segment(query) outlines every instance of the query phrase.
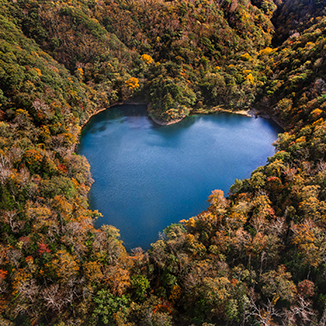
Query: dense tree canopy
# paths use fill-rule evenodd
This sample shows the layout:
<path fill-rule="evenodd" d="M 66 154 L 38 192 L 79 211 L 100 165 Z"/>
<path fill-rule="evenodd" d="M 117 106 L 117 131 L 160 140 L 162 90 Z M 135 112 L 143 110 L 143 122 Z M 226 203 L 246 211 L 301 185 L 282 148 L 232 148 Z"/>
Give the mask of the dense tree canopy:
<path fill-rule="evenodd" d="M 325 1 L 214 0 L 79 0 L 48 1 L 28 0 L 0 0 L 0 325 L 206 325 L 325 325 L 326 321 L 326 189 L 326 87 L 325 74 L 326 28 Z M 158 241 L 145 253 L 140 247 L 126 253 L 117 228 L 105 225 L 97 230 L 92 223 L 102 213 L 89 210 L 87 195 L 93 181 L 87 160 L 74 153 L 83 124 L 96 112 L 130 98 L 140 99 L 149 103 L 149 114 L 158 120 L 172 122 L 195 112 L 235 111 L 252 108 L 271 116 L 285 128 L 275 144 L 277 152 L 265 165 L 254 170 L 249 179 L 235 181 L 228 194 L 212 189 L 208 211 L 167 227 Z"/>

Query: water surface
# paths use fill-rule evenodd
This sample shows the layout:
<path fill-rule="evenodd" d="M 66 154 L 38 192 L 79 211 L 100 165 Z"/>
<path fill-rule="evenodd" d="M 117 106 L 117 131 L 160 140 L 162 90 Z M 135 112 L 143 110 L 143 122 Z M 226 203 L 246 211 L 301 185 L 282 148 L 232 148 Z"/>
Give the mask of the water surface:
<path fill-rule="evenodd" d="M 121 237 L 127 249 L 140 246 L 145 249 L 149 248 L 151 243 L 157 240 L 159 232 L 172 223 L 197 215 L 208 207 L 207 199 L 213 189 L 221 189 L 227 194 L 235 179 L 248 178 L 254 169 L 266 163 L 267 157 L 275 153 L 272 145 L 281 129 L 271 121 L 260 118 L 250 118 L 238 115 L 222 114 L 189 117 L 177 124 L 166 126 L 157 126 L 146 115 L 146 106 L 124 105 L 106 110 L 93 117 L 83 131 L 78 152 L 86 157 L 90 163 L 92 176 L 95 181 L 90 192 L 91 209 L 97 209 L 104 215 L 94 223 L 98 227 L 103 224 L 111 224 L 120 229 Z"/>

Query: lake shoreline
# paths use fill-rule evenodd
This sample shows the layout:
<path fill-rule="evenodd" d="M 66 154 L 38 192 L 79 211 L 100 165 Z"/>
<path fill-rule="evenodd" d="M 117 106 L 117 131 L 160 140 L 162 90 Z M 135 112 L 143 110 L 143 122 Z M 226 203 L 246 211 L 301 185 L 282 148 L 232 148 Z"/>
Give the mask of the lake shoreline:
<path fill-rule="evenodd" d="M 198 109 L 192 110 L 189 116 L 195 115 L 198 114 L 206 115 L 218 113 L 225 113 L 246 116 L 246 117 L 255 118 L 260 117 L 265 119 L 274 121 L 278 126 L 285 130 L 285 125 L 281 120 L 274 116 L 267 113 L 267 111 L 263 110 L 257 110 L 253 108 L 252 108 L 248 110 L 239 110 L 235 111 L 228 109 L 224 109 L 220 107 L 214 107 L 210 109 Z M 156 118 L 149 114 L 149 117 L 157 124 L 161 126 L 171 125 L 174 124 L 178 123 L 184 119 L 188 117 L 188 116 L 179 119 L 168 121 L 166 121 L 160 120 Z"/>
<path fill-rule="evenodd" d="M 241 115 L 249 117 L 251 117 L 255 114 L 251 113 L 251 110 L 238 110 L 234 111 L 229 109 L 225 109 L 218 106 L 207 109 L 195 109 L 191 111 L 191 114 L 206 114 L 223 113 L 227 113 Z"/>
<path fill-rule="evenodd" d="M 225 109 L 218 106 L 207 109 L 196 109 L 192 110 L 189 116 L 198 114 L 207 115 L 217 113 L 226 113 L 240 115 L 255 118 L 259 117 L 270 120 L 274 121 L 278 126 L 285 130 L 285 124 L 279 119 L 275 116 L 270 114 L 265 110 L 262 109 L 258 110 L 254 108 L 247 110 L 240 110 L 234 111 L 229 109 Z M 116 106 L 127 105 L 147 105 L 147 113 L 150 106 L 151 108 L 151 103 L 139 100 L 133 100 L 129 99 L 122 102 L 116 102 L 109 106 L 108 107 L 99 109 L 90 114 L 86 120 L 81 124 L 79 137 L 80 139 L 81 133 L 92 117 L 104 111 Z M 168 121 L 164 121 L 154 117 L 148 112 L 148 117 L 155 123 L 161 126 L 165 126 L 174 124 L 178 123 L 184 119 L 188 117 L 188 116 L 179 119 Z M 74 147 L 73 151 L 76 152 L 79 142 L 78 140 Z"/>
<path fill-rule="evenodd" d="M 285 124 L 279 119 L 276 116 L 269 114 L 267 110 L 261 109 L 258 110 L 254 108 L 250 108 L 249 110 L 240 110 L 234 111 L 229 109 L 225 109 L 220 107 L 214 107 L 210 109 L 204 109 L 194 110 L 190 113 L 195 114 L 204 114 L 223 113 L 227 113 L 241 115 L 249 117 L 260 117 L 265 119 L 274 121 L 278 126 L 285 130 Z"/>
<path fill-rule="evenodd" d="M 92 117 L 108 109 L 117 105 L 123 105 L 123 103 L 121 102 L 116 102 L 116 103 L 111 105 L 107 107 L 96 110 L 88 116 L 84 122 L 80 125 L 81 131 L 82 131 L 89 122 Z"/>
<path fill-rule="evenodd" d="M 157 124 L 163 126 L 175 124 L 190 116 L 199 114 L 206 115 L 217 113 L 227 113 L 241 115 L 249 117 L 251 117 L 255 116 L 255 111 L 251 112 L 251 110 L 241 110 L 233 111 L 228 109 L 224 109 L 220 107 L 211 107 L 213 108 L 205 109 L 195 109 L 191 110 L 190 114 L 187 116 L 177 119 L 169 121 L 164 121 L 154 117 L 150 114 L 149 115 L 150 118 Z M 148 104 L 149 108 L 152 104 Z"/>
<path fill-rule="evenodd" d="M 286 127 L 285 123 L 280 120 L 280 119 L 275 116 L 268 113 L 267 111 L 263 110 L 255 110 L 255 116 L 258 116 L 265 119 L 271 120 L 277 124 L 278 126 L 284 130 L 286 129 Z"/>

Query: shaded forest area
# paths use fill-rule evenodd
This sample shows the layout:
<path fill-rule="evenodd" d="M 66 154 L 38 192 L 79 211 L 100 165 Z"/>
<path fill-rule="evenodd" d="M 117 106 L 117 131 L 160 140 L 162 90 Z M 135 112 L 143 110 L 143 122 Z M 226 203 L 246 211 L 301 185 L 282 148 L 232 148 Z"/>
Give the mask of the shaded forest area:
<path fill-rule="evenodd" d="M 37 0 L 0 0 L 0 325 L 145 325 L 161 326 L 178 325 L 326 325 L 326 120 L 326 22 L 325 1 L 293 0 L 173 0 L 80 0 L 41 1 Z M 236 180 L 227 196 L 215 189 L 208 199 L 211 207 L 205 212 L 167 227 L 162 236 L 146 253 L 139 247 L 127 253 L 119 237 L 119 232 L 113 225 L 94 229 L 93 222 L 101 213 L 89 209 L 87 195 L 93 181 L 87 160 L 74 152 L 82 126 L 91 115 L 106 107 L 131 98 L 141 98 L 151 104 L 149 114 L 160 120 L 169 121 L 185 117 L 191 113 L 255 108 L 278 119 L 286 128 L 275 144 L 277 151 L 265 165 L 253 171 L 249 180 Z"/>

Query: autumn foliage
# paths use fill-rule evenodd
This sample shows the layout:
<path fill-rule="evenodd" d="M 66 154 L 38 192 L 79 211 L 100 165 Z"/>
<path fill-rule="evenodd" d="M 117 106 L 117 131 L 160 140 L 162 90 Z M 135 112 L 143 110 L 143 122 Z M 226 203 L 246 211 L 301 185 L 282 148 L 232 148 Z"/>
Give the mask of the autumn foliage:
<path fill-rule="evenodd" d="M 297 0 L 293 1 L 249 0 L 215 1 L 210 0 L 168 1 L 132 0 L 60 1 L 0 0 L 0 324 L 7 325 L 206 325 L 324 325 L 326 313 L 325 265 L 326 261 L 326 112 L 326 80 L 326 23 L 323 1 Z M 207 210 L 167 227 L 147 253 L 138 247 L 128 253 L 124 247 L 118 230 L 113 226 L 94 227 L 94 221 L 101 213 L 89 209 L 87 194 L 93 182 L 88 161 L 74 152 L 84 123 L 96 112 L 127 99 L 149 102 L 149 114 L 159 120 L 175 122 L 192 114 L 255 108 L 276 120 L 285 129 L 275 143 L 276 153 L 262 166 L 257 168 L 248 179 L 235 181 L 228 194 L 212 189 Z"/>

